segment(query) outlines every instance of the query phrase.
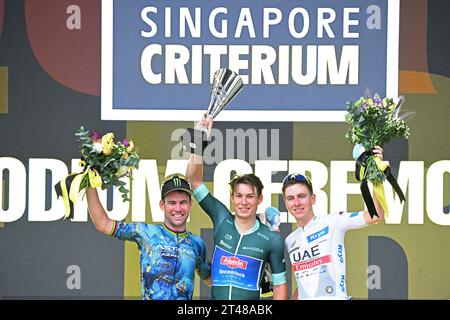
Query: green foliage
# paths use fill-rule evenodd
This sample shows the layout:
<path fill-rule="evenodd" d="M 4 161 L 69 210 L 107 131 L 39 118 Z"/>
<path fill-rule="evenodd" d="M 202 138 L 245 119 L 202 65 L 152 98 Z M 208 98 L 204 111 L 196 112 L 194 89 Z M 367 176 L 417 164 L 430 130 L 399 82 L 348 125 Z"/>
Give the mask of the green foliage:
<path fill-rule="evenodd" d="M 361 144 L 367 151 L 376 145 L 381 146 L 387 143 L 393 138 L 403 138 L 408 139 L 410 134 L 409 129 L 405 122 L 400 115 L 401 102 L 397 103 L 391 98 L 382 98 L 376 93 L 373 98 L 366 98 L 362 97 L 355 102 L 351 101 L 347 103 L 347 113 L 344 120 L 351 125 L 344 137 L 354 144 Z M 373 156 L 369 156 L 366 162 L 366 177 L 370 182 L 377 183 L 382 182 L 385 178 L 383 173 L 379 170 L 374 161 Z"/>
<path fill-rule="evenodd" d="M 121 142 L 114 141 L 114 133 L 108 133 L 103 136 L 95 130 L 90 132 L 82 126 L 75 133 L 80 146 L 81 154 L 87 168 L 96 170 L 100 176 L 102 181 L 102 189 L 106 189 L 111 185 L 118 187 L 122 195 L 123 201 L 129 201 L 129 192 L 125 186 L 127 184 L 119 179 L 126 176 L 131 178 L 132 169 L 138 168 L 140 159 L 136 152 L 132 141 L 125 139 Z M 89 185 L 89 176 L 86 175 L 81 184 L 79 189 L 86 189 Z"/>

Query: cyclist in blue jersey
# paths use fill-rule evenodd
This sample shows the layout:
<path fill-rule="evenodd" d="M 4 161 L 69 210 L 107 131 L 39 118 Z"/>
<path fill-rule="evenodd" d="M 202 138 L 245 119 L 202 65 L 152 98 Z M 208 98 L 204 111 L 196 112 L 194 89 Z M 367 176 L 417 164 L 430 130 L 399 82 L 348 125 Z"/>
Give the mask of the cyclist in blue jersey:
<path fill-rule="evenodd" d="M 211 265 L 207 258 L 206 245 L 201 238 L 186 231 L 186 224 L 192 205 L 191 195 L 192 191 L 190 184 L 182 174 L 175 174 L 168 177 L 162 182 L 160 207 L 164 212 L 164 223 L 160 225 L 141 223 L 127 223 L 110 219 L 99 200 L 96 189 L 91 188 L 87 189 L 87 199 L 90 216 L 97 229 L 101 232 L 119 239 L 133 241 L 137 244 L 140 252 L 141 290 L 142 298 L 146 300 L 185 300 L 192 299 L 194 287 L 195 270 L 203 281 L 210 285 L 211 275 Z"/>
<path fill-rule="evenodd" d="M 373 198 L 378 216 L 371 217 L 368 211 L 350 212 L 338 212 L 319 217 L 314 214 L 313 207 L 316 200 L 311 181 L 302 174 L 288 174 L 283 180 L 282 191 L 285 205 L 288 211 L 296 220 L 298 228 L 285 239 L 286 246 L 297 283 L 297 288 L 294 293 L 293 299 L 349 299 L 346 288 L 346 276 L 345 259 L 344 238 L 346 231 L 361 228 L 370 224 L 374 224 L 384 220 L 384 210 L 374 195 Z M 382 159 L 383 151 L 378 145 L 373 152 Z"/>
<path fill-rule="evenodd" d="M 235 215 L 232 214 L 228 208 L 211 194 L 203 182 L 203 157 L 192 153 L 187 169 L 186 176 L 192 184 L 194 196 L 202 208 L 212 220 L 214 229 L 214 251 L 212 261 L 212 298 L 218 300 L 259 300 L 261 295 L 261 280 L 266 264 L 270 264 L 272 276 L 273 299 L 287 299 L 286 270 L 284 259 L 284 241 L 278 233 L 271 230 L 257 219 L 256 214 L 258 206 L 262 201 L 262 193 L 263 185 L 258 177 L 252 173 L 237 176 L 230 181 L 231 193 L 231 200 L 235 209 Z M 211 129 L 213 120 L 205 117 L 201 120 L 201 124 Z"/>

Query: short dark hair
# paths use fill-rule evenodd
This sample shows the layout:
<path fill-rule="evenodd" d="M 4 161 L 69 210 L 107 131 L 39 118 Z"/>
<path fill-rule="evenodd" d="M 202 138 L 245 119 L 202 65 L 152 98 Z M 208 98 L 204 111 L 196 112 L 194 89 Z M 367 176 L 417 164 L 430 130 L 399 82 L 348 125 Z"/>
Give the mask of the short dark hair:
<path fill-rule="evenodd" d="M 283 179 L 283 183 L 282 190 L 283 196 L 285 195 L 285 191 L 287 187 L 295 184 L 301 184 L 305 186 L 308 190 L 309 194 L 312 195 L 313 193 L 313 187 L 311 182 L 310 179 L 305 176 L 301 174 L 289 174 Z"/>
<path fill-rule="evenodd" d="M 249 174 L 235 175 L 231 181 L 230 180 L 229 184 L 231 188 L 231 192 L 233 195 L 235 187 L 235 186 L 239 184 L 245 184 L 250 185 L 256 188 L 257 190 L 257 196 L 259 197 L 262 193 L 262 191 L 264 187 L 260 179 L 255 174 L 251 173 Z"/>

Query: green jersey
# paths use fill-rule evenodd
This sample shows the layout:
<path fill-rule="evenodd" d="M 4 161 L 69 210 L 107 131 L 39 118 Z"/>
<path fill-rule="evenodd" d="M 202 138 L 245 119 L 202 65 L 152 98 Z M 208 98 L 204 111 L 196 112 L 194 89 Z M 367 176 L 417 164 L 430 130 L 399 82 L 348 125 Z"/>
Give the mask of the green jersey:
<path fill-rule="evenodd" d="M 273 274 L 273 285 L 286 283 L 284 257 L 284 241 L 278 233 L 271 231 L 268 227 L 257 220 L 253 228 L 247 234 L 240 234 L 235 223 L 235 216 L 218 200 L 211 195 L 206 186 L 203 184 L 194 190 L 194 195 L 202 208 L 211 218 L 214 226 L 214 252 L 212 262 L 212 298 L 220 300 L 255 300 L 260 299 L 260 280 L 266 263 L 269 263 Z"/>

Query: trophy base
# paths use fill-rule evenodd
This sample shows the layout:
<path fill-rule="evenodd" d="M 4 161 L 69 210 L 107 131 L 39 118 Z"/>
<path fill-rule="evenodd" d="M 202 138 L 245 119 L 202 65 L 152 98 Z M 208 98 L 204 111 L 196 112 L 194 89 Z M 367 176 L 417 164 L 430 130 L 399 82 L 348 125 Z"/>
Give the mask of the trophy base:
<path fill-rule="evenodd" d="M 182 147 L 184 152 L 188 152 L 192 154 L 203 155 L 204 150 L 208 144 L 208 141 L 206 133 L 204 131 L 196 129 L 188 128 L 181 138 L 182 142 Z"/>

